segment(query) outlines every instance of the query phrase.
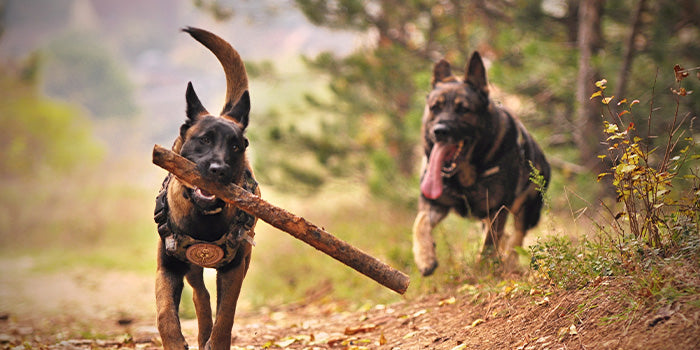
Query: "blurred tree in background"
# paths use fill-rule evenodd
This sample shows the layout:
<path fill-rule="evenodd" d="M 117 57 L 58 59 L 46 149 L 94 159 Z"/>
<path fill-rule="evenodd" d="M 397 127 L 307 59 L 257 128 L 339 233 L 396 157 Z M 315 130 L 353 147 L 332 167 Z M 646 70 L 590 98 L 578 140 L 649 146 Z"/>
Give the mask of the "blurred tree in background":
<path fill-rule="evenodd" d="M 636 98 L 649 107 L 653 97 L 655 106 L 674 106 L 670 90 L 674 63 L 693 67 L 700 56 L 700 3 L 693 0 L 640 0 L 608 1 L 550 0 L 440 1 L 418 0 L 409 1 L 383 0 L 295 0 L 310 21 L 320 26 L 367 32 L 369 44 L 346 58 L 323 54 L 309 61 L 312 66 L 327 74 L 334 97 L 329 103 L 313 103 L 338 115 L 333 124 L 325 127 L 332 132 L 319 134 L 309 148 L 315 152 L 330 152 L 324 145 L 336 143 L 346 145 L 323 157 L 365 158 L 371 185 L 372 171 L 379 172 L 386 189 L 394 175 L 411 176 L 417 160 L 416 144 L 419 139 L 419 121 L 433 63 L 445 56 L 459 71 L 472 51 L 478 50 L 492 63 L 489 72 L 490 81 L 506 92 L 534 102 L 531 114 L 521 116 L 536 134 L 549 136 L 538 138 L 556 159 L 560 155 L 596 172 L 600 163 L 600 106 L 590 100 L 596 80 L 606 77 L 618 97 Z M 695 116 L 700 108 L 699 99 L 685 99 L 683 108 Z M 651 127 L 663 129 L 670 119 L 660 117 Z M 553 150 L 554 147 L 575 150 L 575 158 Z M 658 76 L 660 84 L 656 96 L 648 95 Z M 690 85 L 692 90 L 700 87 L 696 78 Z M 648 114 L 643 113 L 636 117 L 645 120 Z"/>
<path fill-rule="evenodd" d="M 130 82 L 126 69 L 112 51 L 103 44 L 98 37 L 86 32 L 71 31 L 51 42 L 43 54 L 45 59 L 42 75 L 44 83 L 44 89 L 48 95 L 71 101 L 86 107 L 92 116 L 99 118 L 122 117 L 133 117 L 138 111 L 134 96 L 134 88 Z"/>
<path fill-rule="evenodd" d="M 667 108 L 667 113 L 656 113 L 650 128 L 664 131 L 676 108 L 672 92 L 674 63 L 688 68 L 697 66 L 700 55 L 700 4 L 695 0 L 623 0 L 619 1 L 547 0 L 469 0 L 295 0 L 295 4 L 311 22 L 322 27 L 363 32 L 365 43 L 350 55 L 340 57 L 328 52 L 305 60 L 316 75 L 308 79 L 328 79 L 330 94 L 308 94 L 306 101 L 320 116 L 317 129 L 311 131 L 269 125 L 263 141 L 287 144 L 283 153 L 267 152 L 262 174 L 281 168 L 292 182 L 296 180 L 317 186 L 325 182 L 319 167 L 336 176 L 357 176 L 368 184 L 373 193 L 402 202 L 415 202 L 420 152 L 420 122 L 433 64 L 443 57 L 448 59 L 459 75 L 472 51 L 478 50 L 487 59 L 489 80 L 501 93 L 494 94 L 498 103 L 507 98 L 506 107 L 515 108 L 547 152 L 555 167 L 565 174 L 572 172 L 596 174 L 605 166 L 597 157 L 601 152 L 601 112 L 599 103 L 590 100 L 595 81 L 606 77 L 617 102 L 622 98 L 639 99 L 645 108 Z M 695 116 L 700 108 L 700 98 L 689 98 L 682 101 L 681 109 Z M 647 111 L 631 117 L 641 135 L 646 135 Z M 697 90 L 700 85 L 696 78 L 688 82 L 688 90 Z M 317 166 L 309 165 L 304 155 L 312 154 Z"/>
<path fill-rule="evenodd" d="M 103 150 L 95 140 L 89 119 L 81 110 L 73 105 L 52 100 L 41 95 L 38 91 L 37 77 L 39 69 L 39 61 L 34 54 L 26 63 L 13 66 L 9 65 L 0 67 L 0 88 L 3 92 L 0 96 L 0 175 L 5 179 L 19 178 L 32 179 L 37 175 L 70 170 L 78 165 L 95 161 L 99 158 Z"/>

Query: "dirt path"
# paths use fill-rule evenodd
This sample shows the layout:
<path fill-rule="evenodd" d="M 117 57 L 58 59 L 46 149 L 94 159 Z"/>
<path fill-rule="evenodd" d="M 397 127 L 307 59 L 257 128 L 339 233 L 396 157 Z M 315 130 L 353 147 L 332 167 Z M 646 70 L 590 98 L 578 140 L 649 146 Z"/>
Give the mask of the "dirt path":
<path fill-rule="evenodd" d="M 308 303 L 282 306 L 276 309 L 238 314 L 234 328 L 233 349 L 287 348 L 292 349 L 666 349 L 694 349 L 700 347 L 700 307 L 697 302 L 677 302 L 668 307 L 641 306 L 621 297 L 626 282 L 619 280 L 602 280 L 583 291 L 552 291 L 527 289 L 512 282 L 493 287 L 464 285 L 436 294 L 388 305 L 371 305 L 362 310 L 348 312 L 345 303 L 320 298 Z M 93 306 L 74 307 L 57 316 L 28 313 L 0 313 L 0 349 L 117 349 L 121 348 L 160 349 L 159 337 L 153 323 L 152 308 L 144 303 L 141 310 L 92 312 Z M 196 345 L 196 321 L 183 321 L 183 328 L 191 345 Z M 147 281 L 132 277 L 129 286 L 136 288 Z M 100 295 L 103 286 L 94 285 L 92 289 Z M 118 301 L 117 293 L 109 297 Z"/>

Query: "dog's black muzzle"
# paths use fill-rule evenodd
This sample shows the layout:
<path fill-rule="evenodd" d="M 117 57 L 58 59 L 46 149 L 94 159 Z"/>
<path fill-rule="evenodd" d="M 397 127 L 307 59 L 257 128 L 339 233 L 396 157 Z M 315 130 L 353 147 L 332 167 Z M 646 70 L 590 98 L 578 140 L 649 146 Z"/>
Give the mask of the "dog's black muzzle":
<path fill-rule="evenodd" d="M 455 122 L 441 121 L 433 125 L 430 131 L 430 135 L 435 143 L 456 144 L 464 141 L 468 141 L 476 136 L 475 127 L 469 127 Z"/>
<path fill-rule="evenodd" d="M 212 194 L 198 187 L 191 188 L 187 187 L 183 194 L 189 200 L 203 213 L 208 215 L 217 214 L 221 212 L 226 203 Z M 202 161 L 198 163 L 198 170 L 210 180 L 225 184 L 232 183 L 234 180 L 231 167 L 220 161 Z"/>

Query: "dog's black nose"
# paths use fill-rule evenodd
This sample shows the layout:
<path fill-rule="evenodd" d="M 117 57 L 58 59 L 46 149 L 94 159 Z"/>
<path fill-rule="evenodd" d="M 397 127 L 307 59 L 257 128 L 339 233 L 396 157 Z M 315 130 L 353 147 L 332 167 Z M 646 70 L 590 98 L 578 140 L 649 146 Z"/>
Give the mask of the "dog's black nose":
<path fill-rule="evenodd" d="M 440 142 L 445 141 L 448 139 L 449 135 L 449 129 L 446 125 L 442 124 L 437 124 L 433 127 L 432 131 L 436 141 Z"/>
<path fill-rule="evenodd" d="M 229 168 L 228 166 L 222 163 L 218 162 L 211 162 L 209 165 L 208 170 L 209 174 L 216 178 L 220 180 L 223 180 L 228 176 Z"/>

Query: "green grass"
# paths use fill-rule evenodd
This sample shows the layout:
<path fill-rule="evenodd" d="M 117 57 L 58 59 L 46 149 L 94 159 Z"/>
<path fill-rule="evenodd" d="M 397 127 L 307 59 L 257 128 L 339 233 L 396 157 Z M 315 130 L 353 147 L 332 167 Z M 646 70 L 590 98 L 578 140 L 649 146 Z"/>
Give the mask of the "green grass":
<path fill-rule="evenodd" d="M 14 258 L 22 256 L 32 256 L 35 261 L 35 269 L 41 272 L 54 272 L 62 269 L 83 266 L 144 272 L 154 271 L 155 244 L 157 238 L 151 216 L 154 190 L 132 185 L 127 181 L 117 181 L 129 172 L 118 174 L 112 169 L 97 167 L 92 169 L 81 169 L 68 173 L 55 173 L 8 181 L 0 187 L 3 213 L 0 217 L 0 240 L 1 244 L 0 253 L 4 258 Z"/>

